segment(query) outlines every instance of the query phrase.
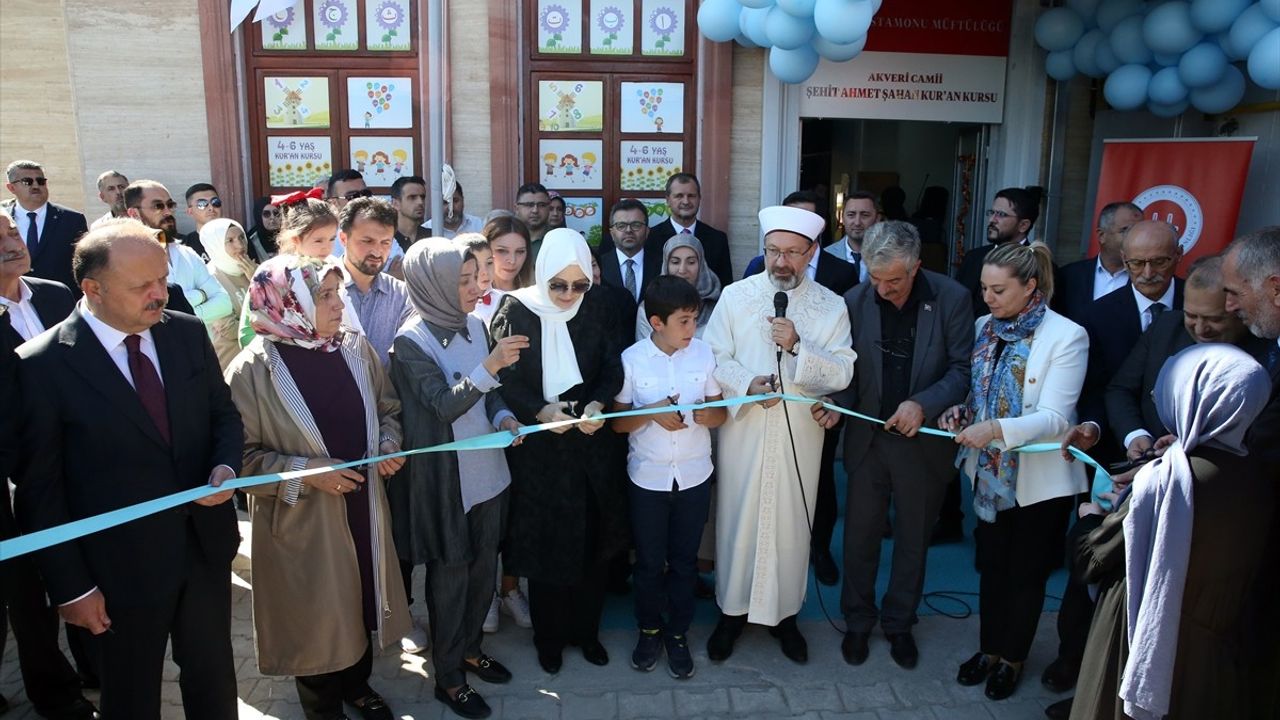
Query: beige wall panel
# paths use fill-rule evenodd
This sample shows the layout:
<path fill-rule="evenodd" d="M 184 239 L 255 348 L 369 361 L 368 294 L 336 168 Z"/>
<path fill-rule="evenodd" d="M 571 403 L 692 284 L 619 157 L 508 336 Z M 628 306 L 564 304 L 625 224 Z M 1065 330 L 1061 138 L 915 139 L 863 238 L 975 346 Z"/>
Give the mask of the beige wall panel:
<path fill-rule="evenodd" d="M 81 180 L 83 174 L 74 113 L 67 47 L 67 25 L 65 21 L 63 3 L 56 0 L 4 0 L 0 7 L 0 166 L 18 159 L 32 160 L 42 164 L 51 182 L 50 192 L 52 201 L 80 210 L 85 208 L 86 197 Z"/>
<path fill-rule="evenodd" d="M 451 116 L 453 156 L 445 159 L 453 166 L 459 182 L 463 185 L 467 212 L 482 217 L 491 209 L 490 122 L 488 4 L 477 0 L 457 0 L 448 3 L 450 56 L 448 63 L 451 87 Z M 513 55 L 509 62 L 518 63 L 518 58 Z M 503 152 L 517 152 L 512 148 L 504 148 Z M 517 138 L 511 138 L 513 146 Z"/>
<path fill-rule="evenodd" d="M 182 193 L 190 184 L 209 180 L 210 166 L 200 40 L 196 0 L 65 0 L 71 74 L 84 170 L 82 187 L 90 202 L 87 212 L 92 218 L 107 210 L 97 198 L 94 183 L 99 172 L 113 167 L 133 179 L 149 178 L 162 183 L 182 206 Z M 180 208 L 177 215 L 181 232 L 194 228 L 190 219 Z"/>
<path fill-rule="evenodd" d="M 735 44 L 733 52 L 733 104 L 730 167 L 730 213 L 728 233 L 735 277 L 740 277 L 750 260 L 759 253 L 759 227 L 758 218 L 761 176 L 761 161 L 763 84 L 765 52 L 761 49 L 741 47 Z"/>

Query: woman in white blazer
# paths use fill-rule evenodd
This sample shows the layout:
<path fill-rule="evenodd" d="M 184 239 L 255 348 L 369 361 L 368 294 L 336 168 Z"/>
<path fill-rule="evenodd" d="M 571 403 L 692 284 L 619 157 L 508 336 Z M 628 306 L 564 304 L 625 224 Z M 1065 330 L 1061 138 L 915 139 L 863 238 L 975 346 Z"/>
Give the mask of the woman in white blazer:
<path fill-rule="evenodd" d="M 1083 328 L 1049 309 L 1053 272 L 1049 250 L 1041 244 L 1026 246 L 1010 243 L 988 253 L 982 271 L 983 298 L 992 313 L 977 320 L 969 402 L 944 412 L 940 426 L 959 433 L 955 441 L 963 447 L 957 461 L 973 486 L 978 527 L 975 532 L 980 583 L 980 651 L 961 666 L 956 680 L 964 686 L 986 682 L 986 695 L 993 700 L 1007 698 L 1016 688 L 1041 615 L 1048 576 L 1062 562 L 1064 537 L 1075 495 L 1087 489 L 1082 464 L 1066 463 L 1057 452 L 1022 455 L 1009 449 L 1040 442 L 1059 444 L 1075 421 L 1076 404 L 1085 378 L 1089 340 Z"/>

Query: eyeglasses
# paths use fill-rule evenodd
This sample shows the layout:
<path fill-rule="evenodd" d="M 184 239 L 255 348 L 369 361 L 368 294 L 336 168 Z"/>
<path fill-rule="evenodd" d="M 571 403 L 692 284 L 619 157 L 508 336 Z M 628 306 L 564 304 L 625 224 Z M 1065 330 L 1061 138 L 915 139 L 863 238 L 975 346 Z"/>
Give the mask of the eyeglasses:
<path fill-rule="evenodd" d="M 171 199 L 166 202 L 157 200 L 152 203 L 147 209 L 154 211 L 173 210 L 177 207 L 177 203 Z M 141 210 L 141 205 L 137 207 Z"/>
<path fill-rule="evenodd" d="M 1149 264 L 1155 271 L 1163 271 L 1168 269 L 1174 262 L 1174 258 L 1169 256 L 1147 259 L 1126 259 L 1124 263 L 1127 269 L 1131 272 L 1142 272 Z"/>
<path fill-rule="evenodd" d="M 1003 220 L 1009 218 L 1016 218 L 1016 215 L 1004 211 L 993 209 L 987 209 L 986 214 L 987 218 L 994 218 L 999 220 Z"/>
<path fill-rule="evenodd" d="M 47 185 L 47 178 L 43 177 L 26 177 L 17 179 L 13 182 L 30 187 L 34 185 L 42 186 L 42 187 Z"/>
<path fill-rule="evenodd" d="M 781 257 L 785 258 L 787 262 L 792 262 L 797 261 L 807 254 L 808 250 L 798 251 L 800 250 L 791 250 L 783 251 L 773 247 L 766 247 L 764 252 L 767 259 L 773 261 Z"/>
<path fill-rule="evenodd" d="M 585 280 L 581 281 L 577 281 L 570 284 L 560 280 L 552 280 L 548 282 L 548 289 L 553 293 L 563 294 L 567 292 L 571 292 L 575 295 L 581 295 L 586 293 L 591 287 L 591 283 Z"/>
<path fill-rule="evenodd" d="M 218 196 L 210 199 L 200 199 L 195 201 L 194 205 L 197 210 L 204 210 L 211 206 L 215 208 L 222 208 L 222 202 Z"/>
<path fill-rule="evenodd" d="M 629 222 L 616 222 L 611 225 L 611 228 L 620 232 L 638 232 L 643 228 L 647 227 L 647 223 L 640 221 L 633 221 Z"/>
<path fill-rule="evenodd" d="M 541 202 L 527 201 L 525 202 L 517 202 L 516 206 L 527 210 L 532 209 L 543 210 L 549 207 L 549 202 Z"/>
<path fill-rule="evenodd" d="M 355 190 L 347 192 L 342 195 L 343 198 L 349 201 L 365 197 L 371 197 L 373 194 L 372 190 L 367 188 L 360 190 Z"/>

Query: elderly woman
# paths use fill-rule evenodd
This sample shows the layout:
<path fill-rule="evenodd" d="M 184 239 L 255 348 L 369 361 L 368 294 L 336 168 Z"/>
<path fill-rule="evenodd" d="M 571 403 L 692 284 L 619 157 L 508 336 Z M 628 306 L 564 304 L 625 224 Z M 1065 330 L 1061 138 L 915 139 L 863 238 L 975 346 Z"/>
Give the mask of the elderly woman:
<path fill-rule="evenodd" d="M 468 672 L 489 683 L 507 683 L 512 676 L 502 664 L 481 652 L 482 626 L 492 600 L 499 545 L 504 533 L 510 475 L 502 449 L 417 455 L 409 460 L 407 470 L 393 480 L 389 489 L 396 546 L 403 562 L 426 565 L 426 581 L 437 698 L 463 717 L 476 718 L 489 716 L 489 706 L 465 681 Z M 481 296 L 479 260 L 463 244 L 440 238 L 428 238 L 413 245 L 404 259 L 405 281 L 417 316 L 401 329 L 392 346 L 391 378 L 402 399 L 406 443 L 412 447 L 427 447 L 495 432 L 496 427 L 515 433 L 520 426 L 497 392 L 499 371 L 517 362 L 528 338 L 508 335 L 491 350 L 483 321 L 471 314 Z"/>
<path fill-rule="evenodd" d="M 704 251 L 701 241 L 691 234 L 676 234 L 663 245 L 662 274 L 677 276 L 695 286 L 702 299 L 702 306 L 696 320 L 695 336 L 700 338 L 722 289 L 720 280 L 706 264 Z M 647 318 L 643 301 L 637 311 L 635 341 L 645 340 L 653 333 Z"/>
<path fill-rule="evenodd" d="M 1223 344 L 1203 344 L 1190 347 L 1165 362 L 1152 393 L 1160 419 L 1175 439 L 1160 458 L 1142 467 L 1114 513 L 1104 518 L 1097 503 L 1083 504 L 1074 555 L 1077 574 L 1101 587 L 1071 715 L 1072 719 L 1258 717 L 1245 669 L 1250 665 L 1242 650 L 1245 610 L 1255 578 L 1268 560 L 1266 540 L 1275 506 L 1275 489 L 1266 464 L 1245 447 L 1246 432 L 1265 406 L 1271 388 L 1267 372 L 1247 353 Z"/>
<path fill-rule="evenodd" d="M 527 437 L 522 445 L 507 450 L 512 475 L 511 504 L 504 560 L 507 572 L 527 578 L 535 644 L 541 666 L 549 673 L 559 672 L 565 645 L 579 645 L 587 662 L 604 666 L 609 657 L 598 639 L 608 561 L 628 546 L 625 476 L 618 475 L 612 445 L 592 437 L 605 423 L 590 420 Z M 500 374 L 502 397 L 523 425 L 596 416 L 621 389 L 623 378 L 619 349 L 608 326 L 612 314 L 591 282 L 591 258 L 584 238 L 576 231 L 562 228 L 547 233 L 536 261 L 536 283 L 506 296 L 490 324 L 494 340 L 523 335 L 530 342 L 520 361 Z"/>
<path fill-rule="evenodd" d="M 242 227 L 233 220 L 221 218 L 207 222 L 200 232 L 200 241 L 209 256 L 208 268 L 210 272 L 228 294 L 234 308 L 242 308 L 248 295 L 249 283 L 258 265 L 250 258 L 248 242 Z M 240 350 L 238 335 L 238 318 L 233 315 L 213 322 L 210 326 L 211 337 L 223 371 Z"/>
<path fill-rule="evenodd" d="M 396 458 L 373 465 L 331 471 L 251 488 L 253 599 L 258 668 L 265 675 L 295 675 L 298 694 L 307 720 L 343 718 L 343 701 L 355 706 L 366 720 L 393 718 L 385 702 L 368 684 L 372 666 L 371 632 L 383 647 L 396 642 L 409 630 L 409 617 L 392 541 L 389 512 L 381 478 L 395 472 L 404 461 Z M 337 266 L 294 255 L 281 255 L 261 265 L 253 277 L 249 301 L 255 339 L 232 363 L 225 373 L 245 427 L 244 474 L 262 474 L 323 467 L 398 451 L 401 434 L 397 416 L 400 405 L 375 353 L 363 336 L 342 328 L 341 271 Z"/>
<path fill-rule="evenodd" d="M 955 441 L 964 447 L 957 462 L 972 484 L 978 525 L 975 534 L 980 582 L 980 651 L 960 666 L 956 681 L 967 686 L 986 683 L 985 694 L 994 701 L 1010 696 L 1016 688 L 1041 615 L 1048 576 L 1063 558 L 1063 540 L 1072 508 L 1072 497 L 1087 488 L 1081 463 L 1066 463 L 1055 453 L 1021 455 L 1012 449 L 1031 443 L 1046 442 L 1060 444 L 1074 422 L 1076 405 L 1086 371 L 1088 342 L 1084 329 L 1049 309 L 1054 271 L 1046 246 L 1011 243 L 997 247 L 985 259 L 981 277 L 984 300 L 991 312 L 976 321 L 977 335 L 972 358 L 969 402 L 946 411 L 939 422 L 944 430 L 960 431 Z"/>

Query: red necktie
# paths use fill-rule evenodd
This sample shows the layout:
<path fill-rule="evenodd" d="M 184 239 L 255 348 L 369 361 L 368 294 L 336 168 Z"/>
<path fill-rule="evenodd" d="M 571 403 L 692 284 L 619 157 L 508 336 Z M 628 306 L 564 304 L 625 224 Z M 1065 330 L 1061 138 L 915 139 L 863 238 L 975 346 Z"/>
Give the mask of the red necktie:
<path fill-rule="evenodd" d="M 492 296 L 490 292 L 487 292 L 482 295 L 481 300 L 482 304 L 486 305 L 490 305 L 492 301 Z"/>
<path fill-rule="evenodd" d="M 143 405 L 165 442 L 170 443 L 170 431 L 165 392 L 164 388 L 154 364 L 140 349 L 141 336 L 135 334 L 127 335 L 124 341 L 128 352 L 128 365 L 135 389 Z"/>

